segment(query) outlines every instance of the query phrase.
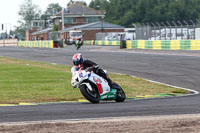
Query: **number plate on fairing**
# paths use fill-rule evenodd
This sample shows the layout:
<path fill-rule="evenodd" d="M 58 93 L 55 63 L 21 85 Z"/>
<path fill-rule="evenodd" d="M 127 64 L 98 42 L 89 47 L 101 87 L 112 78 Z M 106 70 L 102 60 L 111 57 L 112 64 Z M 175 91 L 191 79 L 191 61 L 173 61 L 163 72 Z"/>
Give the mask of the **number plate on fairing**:
<path fill-rule="evenodd" d="M 79 74 L 79 78 L 82 78 L 83 77 L 83 73 L 81 71 Z"/>

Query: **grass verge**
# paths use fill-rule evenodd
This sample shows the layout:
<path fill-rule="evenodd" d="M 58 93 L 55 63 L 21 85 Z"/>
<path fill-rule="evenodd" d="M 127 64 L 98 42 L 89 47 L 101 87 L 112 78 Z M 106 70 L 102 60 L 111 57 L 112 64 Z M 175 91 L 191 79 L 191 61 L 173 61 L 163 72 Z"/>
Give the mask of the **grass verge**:
<path fill-rule="evenodd" d="M 71 73 L 70 71 L 71 67 L 67 66 L 51 64 L 39 62 L 15 59 L 0 57 L 0 104 L 15 104 L 21 102 L 46 102 L 67 101 L 71 101 L 81 99 L 83 99 L 83 97 L 78 89 L 73 89 L 70 83 L 71 81 Z M 133 97 L 139 95 L 164 94 L 175 93 L 180 94 L 187 93 L 187 91 L 158 84 L 149 82 L 145 80 L 139 78 L 135 78 L 128 75 L 110 74 L 111 79 L 120 85 L 125 91 L 128 97 Z"/>

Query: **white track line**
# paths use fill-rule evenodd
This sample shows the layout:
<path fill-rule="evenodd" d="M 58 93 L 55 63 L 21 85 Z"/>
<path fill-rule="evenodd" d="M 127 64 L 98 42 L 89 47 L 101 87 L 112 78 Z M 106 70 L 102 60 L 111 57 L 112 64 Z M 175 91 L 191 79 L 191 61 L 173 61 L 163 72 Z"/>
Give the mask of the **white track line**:
<path fill-rule="evenodd" d="M 131 76 L 135 78 L 139 78 L 150 82 L 159 84 L 171 87 L 176 88 L 177 88 L 181 89 L 186 90 L 194 93 L 190 94 L 178 95 L 175 97 L 186 96 L 197 95 L 200 93 L 198 91 L 186 88 L 181 87 L 168 84 L 160 82 L 147 79 L 138 77 L 131 75 Z M 117 73 L 116 74 L 124 75 L 126 74 Z"/>

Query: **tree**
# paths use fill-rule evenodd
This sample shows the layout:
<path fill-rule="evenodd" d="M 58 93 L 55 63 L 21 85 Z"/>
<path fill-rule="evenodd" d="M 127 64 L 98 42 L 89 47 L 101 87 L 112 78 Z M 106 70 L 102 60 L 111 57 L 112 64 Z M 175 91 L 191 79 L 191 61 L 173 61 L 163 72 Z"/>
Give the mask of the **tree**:
<path fill-rule="evenodd" d="M 41 12 L 41 11 L 38 7 L 38 6 L 33 4 L 32 1 L 33 0 L 24 0 L 23 4 L 20 5 L 20 9 L 18 13 L 21 18 L 18 22 L 19 24 L 20 22 L 20 26 L 16 27 L 16 30 L 15 30 L 19 35 L 20 38 L 25 39 L 25 35 L 26 29 L 30 28 L 31 24 L 31 21 L 34 19 L 40 18 Z"/>
<path fill-rule="evenodd" d="M 89 7 L 94 9 L 97 10 L 105 10 L 107 6 L 108 2 L 107 0 L 92 0 L 89 5 Z"/>
<path fill-rule="evenodd" d="M 78 1 L 70 0 L 70 1 L 67 5 L 67 7 L 69 7 L 74 4 L 76 3 L 80 3 L 86 6 L 87 6 L 86 2 L 82 1 Z"/>
<path fill-rule="evenodd" d="M 41 14 L 41 10 L 39 9 L 37 5 L 33 4 L 32 0 L 24 0 L 24 2 L 21 6 L 20 4 L 20 9 L 18 13 L 21 17 L 21 18 L 24 22 L 26 26 L 30 26 L 31 24 L 31 20 L 40 18 Z"/>
<path fill-rule="evenodd" d="M 51 21 L 50 17 L 57 13 L 58 11 L 59 13 L 62 9 L 62 7 L 57 3 L 52 3 L 48 5 L 46 11 L 42 14 L 41 19 L 44 20 L 45 20 L 45 27 L 49 26 L 52 22 Z"/>
<path fill-rule="evenodd" d="M 26 29 L 24 24 L 21 25 L 17 27 L 15 27 L 15 32 L 17 36 L 18 36 L 20 40 L 25 40 L 25 33 Z"/>
<path fill-rule="evenodd" d="M 58 25 L 54 25 L 53 27 L 53 31 L 58 31 L 59 27 Z"/>
<path fill-rule="evenodd" d="M 98 4 L 101 10 L 106 10 L 106 13 L 105 20 L 109 22 L 119 24 L 125 26 L 130 26 L 134 23 L 141 23 L 167 21 L 173 21 L 192 20 L 194 21 L 199 18 L 200 20 L 200 0 L 92 0 L 90 4 L 89 5 L 91 8 L 98 9 L 97 6 Z"/>

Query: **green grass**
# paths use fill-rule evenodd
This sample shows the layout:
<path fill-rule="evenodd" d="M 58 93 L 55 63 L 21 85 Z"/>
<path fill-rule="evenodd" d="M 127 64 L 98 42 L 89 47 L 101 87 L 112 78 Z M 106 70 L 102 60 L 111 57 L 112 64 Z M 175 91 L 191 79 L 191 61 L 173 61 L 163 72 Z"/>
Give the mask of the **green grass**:
<path fill-rule="evenodd" d="M 69 101 L 73 100 L 82 99 L 83 97 L 78 89 L 74 89 L 71 85 L 71 74 L 70 69 L 72 68 L 68 66 L 56 65 L 46 63 L 30 61 L 5 58 L 0 57 L 0 103 L 4 104 L 8 103 L 13 104 L 21 102 L 47 102 L 64 101 L 68 100 Z M 153 83 L 143 80 L 139 78 L 134 78 L 128 75 L 124 75 L 110 74 L 111 79 L 120 85 L 126 92 L 127 96 L 132 97 L 138 95 L 145 95 L 161 93 L 167 94 L 170 93 L 186 93 L 186 91 Z"/>

